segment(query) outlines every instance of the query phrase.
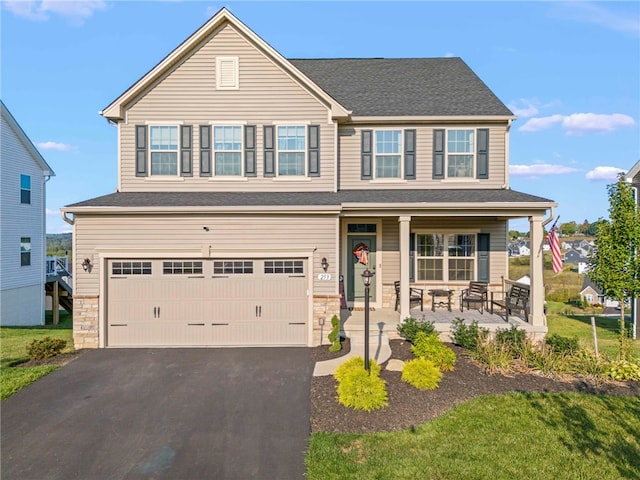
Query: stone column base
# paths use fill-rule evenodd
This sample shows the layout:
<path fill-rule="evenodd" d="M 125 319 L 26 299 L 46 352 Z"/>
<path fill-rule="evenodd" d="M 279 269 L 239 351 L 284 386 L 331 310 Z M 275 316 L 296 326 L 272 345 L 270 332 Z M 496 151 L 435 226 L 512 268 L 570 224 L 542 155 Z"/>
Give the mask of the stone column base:
<path fill-rule="evenodd" d="M 76 349 L 93 348 L 99 348 L 99 296 L 95 295 L 74 295 L 73 300 L 74 304 L 73 319 L 73 333 L 74 345 Z"/>

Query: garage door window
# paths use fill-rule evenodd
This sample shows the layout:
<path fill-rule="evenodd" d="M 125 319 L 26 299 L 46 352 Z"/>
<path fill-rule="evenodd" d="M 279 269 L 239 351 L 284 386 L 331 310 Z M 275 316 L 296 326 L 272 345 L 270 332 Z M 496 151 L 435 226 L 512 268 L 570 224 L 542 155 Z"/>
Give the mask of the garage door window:
<path fill-rule="evenodd" d="M 233 274 L 253 274 L 253 261 L 237 260 L 226 260 L 224 261 L 214 261 L 214 274 L 226 274 L 224 275 Z"/>
<path fill-rule="evenodd" d="M 303 260 L 267 260 L 264 264 L 264 274 L 300 274 L 304 273 Z"/>
<path fill-rule="evenodd" d="M 151 262 L 131 261 L 126 261 L 122 262 L 112 262 L 112 275 L 151 275 L 152 271 Z"/>
<path fill-rule="evenodd" d="M 203 272 L 203 261 L 164 261 L 163 264 L 163 274 L 168 275 L 200 274 L 204 273 Z"/>

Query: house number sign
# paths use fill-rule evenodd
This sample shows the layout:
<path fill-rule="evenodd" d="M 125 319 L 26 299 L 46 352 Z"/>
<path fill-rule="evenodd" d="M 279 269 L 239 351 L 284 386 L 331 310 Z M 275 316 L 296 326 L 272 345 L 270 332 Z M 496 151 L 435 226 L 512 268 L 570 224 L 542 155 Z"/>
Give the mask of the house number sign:
<path fill-rule="evenodd" d="M 317 280 L 326 281 L 331 280 L 332 277 L 331 274 L 325 273 L 320 273 L 317 278 L 319 279 Z"/>

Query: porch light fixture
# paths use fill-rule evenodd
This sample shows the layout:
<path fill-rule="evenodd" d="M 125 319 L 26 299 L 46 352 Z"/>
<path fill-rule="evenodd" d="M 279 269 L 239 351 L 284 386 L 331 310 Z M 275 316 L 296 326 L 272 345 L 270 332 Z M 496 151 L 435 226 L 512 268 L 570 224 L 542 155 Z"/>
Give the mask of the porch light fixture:
<path fill-rule="evenodd" d="M 328 261 L 327 261 L 326 257 L 323 257 L 321 260 L 321 265 L 325 273 L 327 272 L 329 265 Z"/>
<path fill-rule="evenodd" d="M 81 265 L 84 271 L 87 272 L 91 272 L 92 266 L 91 260 L 89 258 L 85 258 L 82 263 Z"/>
<path fill-rule="evenodd" d="M 369 301 L 371 280 L 375 273 L 366 268 L 362 275 L 364 286 L 364 313 L 365 327 L 364 341 L 365 339 L 364 348 L 364 362 L 365 370 L 370 374 L 369 344 Z"/>

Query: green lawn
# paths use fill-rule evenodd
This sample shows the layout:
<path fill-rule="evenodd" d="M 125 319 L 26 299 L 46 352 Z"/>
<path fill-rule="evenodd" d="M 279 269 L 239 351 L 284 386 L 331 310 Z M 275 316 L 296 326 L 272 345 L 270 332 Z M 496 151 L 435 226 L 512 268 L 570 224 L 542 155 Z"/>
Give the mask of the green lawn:
<path fill-rule="evenodd" d="M 593 340 L 591 322 L 591 315 L 562 314 L 553 312 L 562 311 L 559 303 L 549 302 L 547 321 L 549 330 L 549 334 L 557 334 L 569 337 L 577 337 L 582 345 L 593 349 Z M 599 351 L 611 358 L 615 359 L 618 352 L 618 331 L 619 317 L 603 317 L 595 316 Z M 635 356 L 640 358 L 640 338 L 633 342 L 633 351 Z M 628 321 L 627 324 L 627 328 L 631 327 Z"/>
<path fill-rule="evenodd" d="M 61 338 L 67 341 L 67 347 L 64 351 L 73 351 L 72 326 L 72 316 L 65 312 L 60 312 L 60 323 L 55 326 L 51 324 L 51 312 L 47 312 L 45 326 L 27 327 L 0 327 L 0 399 L 6 398 L 41 377 L 51 372 L 57 368 L 52 366 L 26 367 L 12 367 L 11 365 L 28 360 L 27 347 L 34 339 L 40 339 L 47 336 L 54 338 Z"/>
<path fill-rule="evenodd" d="M 315 433 L 311 437 L 306 459 L 308 479 L 437 479 L 468 480 L 529 478 L 538 480 L 566 478 L 603 480 L 640 477 L 640 399 L 578 394 L 508 394 L 476 398 L 457 407 L 442 417 L 409 430 L 399 432 L 370 434 L 335 434 Z"/>

